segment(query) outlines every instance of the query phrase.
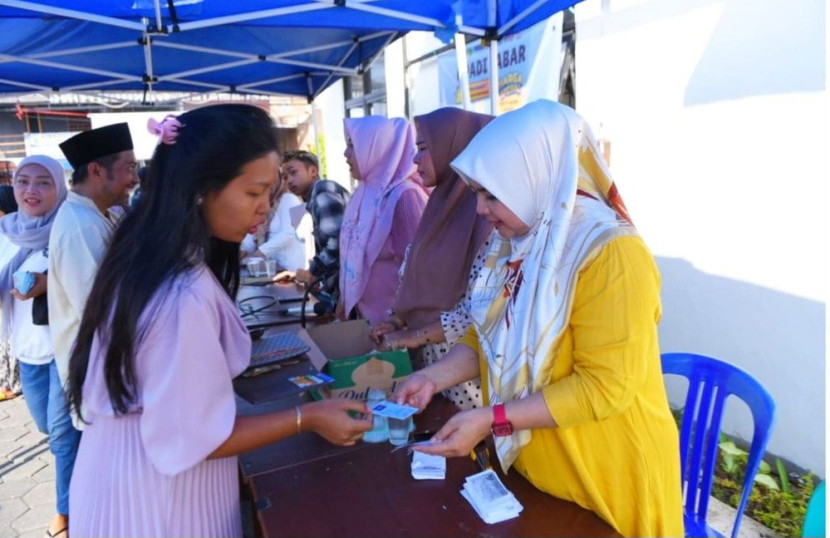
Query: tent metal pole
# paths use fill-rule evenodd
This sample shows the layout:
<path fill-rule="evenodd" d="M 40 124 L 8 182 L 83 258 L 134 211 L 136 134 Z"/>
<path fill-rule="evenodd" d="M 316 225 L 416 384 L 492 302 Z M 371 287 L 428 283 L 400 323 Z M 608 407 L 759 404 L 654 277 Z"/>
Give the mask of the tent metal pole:
<path fill-rule="evenodd" d="M 380 15 L 392 18 L 424 24 L 436 28 L 445 28 L 446 26 L 442 21 L 435 19 L 397 11 L 393 9 L 382 8 L 376 6 L 368 5 L 361 0 L 356 0 L 348 3 L 348 8 Z"/>
<path fill-rule="evenodd" d="M 27 88 L 39 91 L 43 91 L 48 92 L 52 90 L 52 88 L 45 86 L 32 84 L 20 81 L 11 80 L 11 79 L 0 78 L 0 83 L 5 84 L 16 86 L 23 88 Z"/>
<path fill-rule="evenodd" d="M 176 83 L 184 85 L 196 86 L 209 88 L 215 92 L 228 92 L 232 91 L 232 87 L 226 84 L 209 83 L 187 79 L 183 79 L 172 75 L 170 76 L 159 77 L 159 81 L 156 82 Z"/>
<path fill-rule="evenodd" d="M 143 46 L 142 46 L 145 62 L 145 72 L 146 80 L 144 101 L 146 102 L 146 96 L 148 92 L 152 94 L 153 88 L 153 82 L 154 74 L 152 58 L 152 39 L 145 29 L 143 36 Z M 147 25 L 147 19 L 143 19 L 145 26 Z"/>
<path fill-rule="evenodd" d="M 491 35 L 489 43 L 490 55 L 490 113 L 494 116 L 498 116 L 499 102 L 499 93 L 498 44 L 498 35 Z M 492 29 L 496 26 L 497 20 L 497 0 L 488 0 L 487 27 Z"/>
<path fill-rule="evenodd" d="M 25 58 L 38 59 L 45 59 L 55 57 L 65 56 L 73 54 L 84 54 L 94 52 L 128 48 L 133 48 L 136 44 L 136 40 L 130 41 L 116 42 L 94 46 L 82 47 L 71 49 L 63 49 L 29 55 Z"/>
<path fill-rule="evenodd" d="M 219 17 L 197 21 L 192 21 L 178 24 L 181 31 L 212 27 L 257 20 L 265 18 L 276 17 L 319 10 L 331 9 L 335 5 L 332 3 L 314 3 L 282 8 L 270 9 Z"/>
<path fill-rule="evenodd" d="M 258 80 L 250 83 L 243 84 L 236 86 L 237 90 L 243 90 L 254 91 L 258 86 L 277 83 L 289 80 L 308 77 L 307 75 L 298 73 L 298 74 L 285 75 L 285 76 L 262 80 Z"/>
<path fill-rule="evenodd" d="M 313 83 L 311 75 L 307 73 L 306 78 L 308 90 L 308 97 L 311 108 L 311 118 L 310 116 L 313 139 L 313 152 L 320 157 L 319 153 L 320 151 L 318 144 L 318 133 L 316 121 L 316 108 L 314 100 Z"/>
<path fill-rule="evenodd" d="M 524 9 L 524 11 L 513 18 L 500 27 L 497 32 L 499 38 L 511 30 L 510 29 L 516 25 L 535 11 L 545 4 L 546 0 L 537 0 L 534 4 Z"/>
<path fill-rule="evenodd" d="M 154 0 L 155 13 L 156 19 L 156 27 L 158 32 L 163 32 L 162 19 L 161 8 L 160 4 L 160 0 Z M 146 20 L 141 21 L 147 26 Z"/>
<path fill-rule="evenodd" d="M 93 13 L 50 6 L 38 3 L 18 0 L 1 0 L 0 5 L 31 11 L 91 22 L 140 31 L 143 31 L 143 27 L 139 22 L 135 22 L 112 17 L 97 15 Z"/>
<path fill-rule="evenodd" d="M 358 74 L 358 70 L 354 68 L 347 68 L 326 64 L 322 64 L 303 61 L 290 60 L 290 59 L 283 57 L 278 59 L 274 59 L 270 57 L 266 57 L 265 60 L 271 63 L 283 64 L 318 69 L 332 72 L 347 76 L 355 75 Z"/>
<path fill-rule="evenodd" d="M 114 80 L 102 81 L 98 81 L 80 85 L 59 87 L 58 91 L 67 93 L 80 91 L 90 89 L 90 90 L 101 89 L 105 92 L 105 87 L 123 83 L 134 82 L 134 80 L 118 79 L 112 79 Z"/>
<path fill-rule="evenodd" d="M 342 66 L 354 51 L 356 49 L 359 47 L 360 43 L 359 41 L 355 41 L 348 51 L 343 55 L 341 60 L 338 64 L 338 66 Z M 319 87 L 318 94 L 322 89 L 327 87 L 329 80 L 334 76 L 333 72 L 329 72 L 327 77 Z M 316 98 L 316 95 L 313 95 L 311 99 Z"/>
<path fill-rule="evenodd" d="M 127 74 L 104 70 L 88 68 L 48 61 L 39 60 L 29 57 L 16 56 L 0 53 L 0 63 L 11 62 L 17 62 L 34 65 L 76 72 L 88 73 L 105 77 L 109 77 L 123 81 L 143 81 L 141 77 Z"/>
<path fill-rule="evenodd" d="M 490 114 L 497 117 L 499 110 L 499 88 L 498 41 L 494 39 L 489 42 L 490 50 L 490 96 L 491 100 L 490 109 Z"/>
<path fill-rule="evenodd" d="M 456 33 L 455 38 L 455 45 L 457 65 L 463 108 L 465 110 L 470 110 L 471 106 L 470 97 L 470 92 L 468 68 L 468 62 L 466 44 L 466 40 L 463 34 Z"/>
<path fill-rule="evenodd" d="M 311 122 L 313 138 L 313 152 L 318 155 L 318 159 L 322 157 L 320 154 L 321 149 L 319 146 L 316 112 L 315 102 L 312 100 L 310 104 L 311 106 Z M 322 169 L 320 172 L 323 173 Z"/>
<path fill-rule="evenodd" d="M 233 52 L 205 47 L 159 41 L 153 44 L 158 47 L 198 52 L 247 59 L 252 62 L 261 61 L 280 64 L 292 65 L 325 70 L 344 75 L 353 75 L 359 73 L 356 68 L 341 67 L 343 62 L 339 65 L 323 64 L 289 59 L 290 56 L 317 50 L 326 50 L 346 45 L 352 46 L 353 41 L 342 41 L 335 44 L 325 46 L 285 52 L 261 57 L 255 54 Z M 223 69 L 222 65 L 231 65 L 222 63 L 218 68 Z M 376 34 L 381 37 L 386 34 Z M 392 38 L 395 34 L 388 34 Z"/>
<path fill-rule="evenodd" d="M 168 74 L 163 78 L 167 79 L 173 77 L 179 78 L 192 76 L 194 75 L 213 72 L 252 64 L 259 61 L 255 59 L 251 59 L 247 60 L 243 60 L 214 65 L 213 66 Z"/>

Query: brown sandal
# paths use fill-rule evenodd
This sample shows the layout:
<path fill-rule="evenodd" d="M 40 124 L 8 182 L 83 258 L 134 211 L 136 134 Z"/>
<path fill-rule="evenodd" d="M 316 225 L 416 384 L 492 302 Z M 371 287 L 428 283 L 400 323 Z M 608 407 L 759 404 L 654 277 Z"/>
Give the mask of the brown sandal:
<path fill-rule="evenodd" d="M 11 400 L 18 397 L 20 394 L 19 392 L 15 392 L 10 389 L 3 389 L 0 393 L 0 401 Z"/>
<path fill-rule="evenodd" d="M 57 538 L 62 534 L 67 534 L 62 538 L 68 538 L 68 526 L 66 526 L 61 529 L 57 531 L 55 533 L 51 533 L 48 529 L 45 533 L 45 538 Z"/>

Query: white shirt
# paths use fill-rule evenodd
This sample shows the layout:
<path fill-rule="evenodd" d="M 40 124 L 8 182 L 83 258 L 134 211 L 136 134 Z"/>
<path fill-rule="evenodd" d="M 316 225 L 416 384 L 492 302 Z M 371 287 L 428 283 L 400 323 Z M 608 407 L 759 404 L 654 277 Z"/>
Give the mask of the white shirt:
<path fill-rule="evenodd" d="M 269 224 L 267 239 L 259 246 L 259 250 L 269 259 L 275 259 L 279 268 L 294 271 L 298 269 L 307 269 L 309 265 L 309 259 L 306 255 L 305 245 L 292 224 L 290 210 L 294 207 L 303 205 L 301 199 L 289 192 L 285 192 L 280 196 L 276 210 L 272 219 Z M 240 246 L 241 250 L 247 254 L 253 254 L 257 249 L 253 235 L 247 234 Z"/>
<path fill-rule="evenodd" d="M 53 349 L 49 326 L 34 325 L 32 315 L 32 299 L 21 301 L 12 297 L 10 346 L 12 355 L 25 363 L 35 365 L 47 364 L 53 359 Z M 46 272 L 48 265 L 45 249 L 31 253 L 28 257 L 15 272 L 26 271 L 41 273 Z M 4 267 L 16 255 L 20 248 L 9 240 L 4 235 L 0 234 L 0 267 Z"/>
<path fill-rule="evenodd" d="M 48 300 L 50 327 L 55 353 L 55 358 L 62 385 L 66 384 L 69 357 L 78 331 L 85 304 L 93 283 L 98 267 L 119 217 L 110 212 L 102 214 L 91 199 L 74 192 L 70 191 L 56 215 L 50 234 L 49 245 Z"/>

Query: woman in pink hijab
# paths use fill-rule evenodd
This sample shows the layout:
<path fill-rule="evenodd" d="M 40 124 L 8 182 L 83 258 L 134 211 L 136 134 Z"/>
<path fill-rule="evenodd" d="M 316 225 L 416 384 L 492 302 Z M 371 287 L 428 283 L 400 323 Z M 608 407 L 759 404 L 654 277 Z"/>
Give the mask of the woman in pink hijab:
<path fill-rule="evenodd" d="M 356 315 L 373 323 L 387 320 L 398 285 L 398 274 L 407 247 L 415 235 L 427 198 L 426 192 L 416 181 L 416 170 L 413 160 L 416 151 L 414 129 L 408 121 L 402 118 L 387 118 L 379 116 L 344 119 L 347 148 L 344 154 L 352 175 L 359 183 L 346 208 L 340 235 L 341 266 L 340 275 L 341 300 L 337 310 L 341 318 Z"/>

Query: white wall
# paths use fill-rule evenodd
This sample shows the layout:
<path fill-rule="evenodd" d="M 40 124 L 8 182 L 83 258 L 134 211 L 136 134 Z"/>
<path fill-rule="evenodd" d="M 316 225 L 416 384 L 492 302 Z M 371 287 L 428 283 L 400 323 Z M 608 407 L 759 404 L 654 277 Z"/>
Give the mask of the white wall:
<path fill-rule="evenodd" d="M 433 56 L 410 66 L 406 73 L 406 85 L 409 90 L 410 117 L 430 112 L 440 107 L 439 70 L 437 56 Z M 430 33 L 426 32 L 410 32 L 406 37 L 406 51 L 407 59 L 411 61 L 433 51 L 441 48 L 444 44 Z"/>
<path fill-rule="evenodd" d="M 315 107 L 321 120 L 317 128 L 322 130 L 318 135 L 324 137 L 326 168 L 327 179 L 331 179 L 341 184 L 346 188 L 350 188 L 350 174 L 344 155 L 346 146 L 343 123 L 345 115 L 344 92 L 342 80 L 335 83 L 321 93 L 315 101 Z"/>
<path fill-rule="evenodd" d="M 823 0 L 801 0 L 784 3 L 768 0 L 588 0 L 577 5 L 576 100 L 577 108 L 611 144 L 611 169 L 635 222 L 659 262 L 663 279 L 664 315 L 660 329 L 662 351 L 693 351 L 724 359 L 749 371 L 766 386 L 778 403 L 778 423 L 767 450 L 824 476 L 826 439 L 825 299 L 827 270 L 826 157 L 828 149 L 825 56 L 825 8 Z M 746 439 L 752 436 L 747 415 L 739 411 L 725 422 L 725 430 Z M 676 389 L 671 390 L 674 404 L 682 402 Z"/>
<path fill-rule="evenodd" d="M 158 138 L 147 130 L 147 123 L 150 118 L 160 121 L 171 112 L 167 111 L 157 111 L 153 112 L 128 112 L 106 113 L 89 113 L 90 122 L 93 129 L 117 123 L 127 122 L 134 147 L 134 152 L 138 160 L 150 160 L 157 144 Z"/>
<path fill-rule="evenodd" d="M 386 116 L 390 118 L 399 117 L 406 117 L 404 62 L 403 39 L 398 39 L 386 47 L 384 53 L 384 64 L 387 102 L 386 100 L 387 111 Z"/>

